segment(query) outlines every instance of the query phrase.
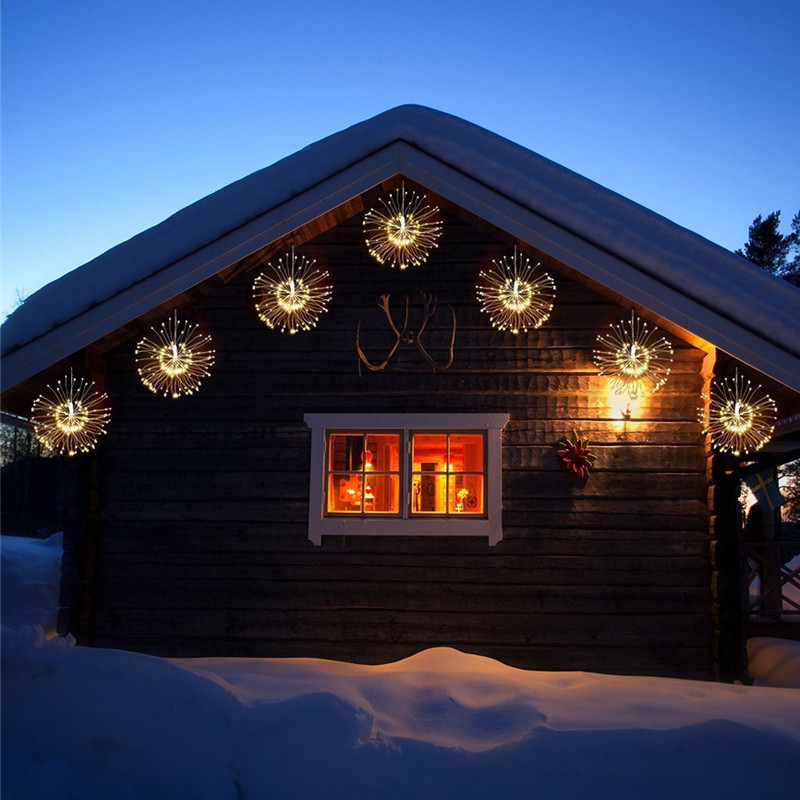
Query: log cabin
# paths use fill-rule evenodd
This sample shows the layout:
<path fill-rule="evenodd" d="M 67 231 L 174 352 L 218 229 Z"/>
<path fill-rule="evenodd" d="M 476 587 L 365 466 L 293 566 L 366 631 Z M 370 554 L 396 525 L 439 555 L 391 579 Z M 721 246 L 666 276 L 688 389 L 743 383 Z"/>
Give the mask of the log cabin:
<path fill-rule="evenodd" d="M 737 501 L 740 469 L 798 455 L 800 398 L 800 291 L 709 241 L 553 162 L 464 120 L 421 106 L 402 106 L 343 130 L 207 197 L 36 292 L 3 325 L 2 409 L 31 418 L 33 402 L 70 374 L 92 382 L 111 414 L 94 448 L 69 458 L 74 496 L 66 531 L 59 628 L 84 644 L 170 656 L 318 657 L 374 664 L 401 659 L 427 647 L 452 646 L 523 668 L 732 679 L 746 672 Z M 777 424 L 769 442 L 745 457 L 716 451 L 704 422 L 714 381 L 739 371 L 775 399 Z M 645 324 L 670 344 L 668 374 L 660 389 L 632 399 L 617 393 L 596 360 L 601 333 Z M 210 338 L 207 368 L 195 391 L 174 397 L 146 386 L 139 344 L 160 330 L 176 331 L 183 323 Z M 431 215 L 429 248 L 405 265 L 380 252 L 380 215 L 407 198 Z M 297 265 L 314 278 L 318 314 L 286 322 L 290 301 L 267 309 L 269 291 Z M 518 308 L 541 301 L 539 316 L 498 321 L 486 294 L 512 272 L 529 287 Z M 589 448 L 582 466 L 563 455 L 571 438 Z"/>

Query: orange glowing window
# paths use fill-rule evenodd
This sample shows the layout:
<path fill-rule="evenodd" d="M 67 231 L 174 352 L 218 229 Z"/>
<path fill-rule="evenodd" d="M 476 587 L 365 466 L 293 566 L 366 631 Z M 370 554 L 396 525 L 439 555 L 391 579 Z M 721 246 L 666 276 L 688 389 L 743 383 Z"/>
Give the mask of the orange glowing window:
<path fill-rule="evenodd" d="M 431 433 L 411 432 L 411 515 L 463 516 L 485 514 L 485 435 L 481 433 Z"/>
<path fill-rule="evenodd" d="M 328 434 L 327 447 L 325 490 L 326 494 L 325 509 L 327 515 L 396 515 L 400 513 L 401 465 L 401 436 L 399 432 L 332 432 Z"/>
<path fill-rule="evenodd" d="M 311 467 L 309 482 L 308 539 L 316 545 L 321 545 L 325 536 L 486 536 L 490 545 L 497 544 L 503 536 L 502 457 L 502 436 L 509 414 L 380 412 L 304 413 L 304 419 L 311 432 Z"/>

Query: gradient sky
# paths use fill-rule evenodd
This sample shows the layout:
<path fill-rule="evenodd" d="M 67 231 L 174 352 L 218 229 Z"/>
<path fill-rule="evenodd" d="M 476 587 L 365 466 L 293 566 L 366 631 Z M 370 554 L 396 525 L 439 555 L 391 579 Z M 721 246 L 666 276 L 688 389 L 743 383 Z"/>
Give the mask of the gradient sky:
<path fill-rule="evenodd" d="M 214 0 L 2 0 L 2 310 L 5 315 L 25 295 L 217 189 L 334 132 L 402 103 L 424 104 L 475 122 L 626 196 L 730 249 L 742 246 L 754 216 L 781 209 L 785 232 L 800 203 L 800 2 L 719 0 L 524 0 L 365 2 Z"/>

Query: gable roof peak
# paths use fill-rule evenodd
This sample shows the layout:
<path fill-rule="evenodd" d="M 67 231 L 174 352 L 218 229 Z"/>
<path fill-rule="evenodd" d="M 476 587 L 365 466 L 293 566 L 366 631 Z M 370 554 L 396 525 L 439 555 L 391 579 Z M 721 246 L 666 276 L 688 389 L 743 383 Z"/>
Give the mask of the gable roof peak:
<path fill-rule="evenodd" d="M 157 307 L 236 262 L 400 173 L 519 240 L 528 242 L 630 302 L 637 303 L 800 392 L 800 291 L 729 251 L 639 205 L 507 139 L 446 112 L 409 103 L 392 108 L 316 142 L 205 197 L 35 292 L 2 326 L 3 388 L 11 387 Z"/>

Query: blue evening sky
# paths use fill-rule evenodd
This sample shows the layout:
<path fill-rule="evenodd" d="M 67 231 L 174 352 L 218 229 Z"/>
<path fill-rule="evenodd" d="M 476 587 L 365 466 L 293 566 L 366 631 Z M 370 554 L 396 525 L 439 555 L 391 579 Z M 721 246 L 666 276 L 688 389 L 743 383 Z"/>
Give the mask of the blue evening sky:
<path fill-rule="evenodd" d="M 800 205 L 800 3 L 794 0 L 564 0 L 404 1 L 134 0 L 2 0 L 2 312 L 13 310 L 18 294 L 25 295 L 209 193 L 334 132 L 402 103 L 419 103 L 458 115 L 515 141 L 731 249 L 742 246 L 754 216 L 781 209 L 785 229 Z"/>

